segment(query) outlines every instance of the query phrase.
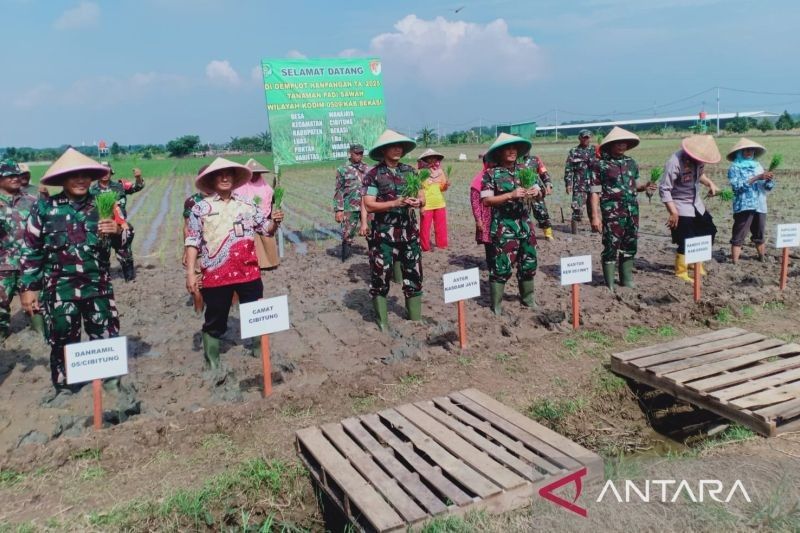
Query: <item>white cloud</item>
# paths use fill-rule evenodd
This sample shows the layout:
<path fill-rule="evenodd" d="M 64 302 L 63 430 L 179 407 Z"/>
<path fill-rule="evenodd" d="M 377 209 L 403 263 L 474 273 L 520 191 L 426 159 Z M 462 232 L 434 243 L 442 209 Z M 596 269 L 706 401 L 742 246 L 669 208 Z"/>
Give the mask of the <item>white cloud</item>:
<path fill-rule="evenodd" d="M 228 60 L 212 60 L 205 68 L 206 77 L 213 83 L 233 87 L 240 85 L 241 81 L 239 74 L 236 71 L 230 64 Z"/>
<path fill-rule="evenodd" d="M 54 23 L 55 29 L 63 30 L 82 29 L 92 27 L 98 24 L 100 17 L 100 9 L 97 3 L 84 0 L 76 6 L 66 10 Z"/>
<path fill-rule="evenodd" d="M 251 79 L 259 84 L 263 84 L 263 78 L 264 80 L 263 74 L 262 65 L 255 65 L 251 70 Z"/>
<path fill-rule="evenodd" d="M 307 57 L 303 53 L 295 49 L 291 49 L 293 50 L 288 51 L 286 55 L 287 58 L 292 59 L 304 59 Z"/>
<path fill-rule="evenodd" d="M 379 34 L 371 40 L 369 53 L 378 56 L 386 65 L 385 73 L 394 72 L 417 82 L 428 83 L 434 88 L 443 88 L 489 77 L 503 84 L 524 84 L 545 76 L 546 61 L 544 51 L 529 37 L 519 37 L 510 35 L 507 24 L 502 18 L 483 24 L 447 20 L 441 16 L 429 21 L 412 14 L 405 17 L 395 24 L 395 32 Z M 354 50 L 345 50 L 341 54 L 356 55 Z"/>

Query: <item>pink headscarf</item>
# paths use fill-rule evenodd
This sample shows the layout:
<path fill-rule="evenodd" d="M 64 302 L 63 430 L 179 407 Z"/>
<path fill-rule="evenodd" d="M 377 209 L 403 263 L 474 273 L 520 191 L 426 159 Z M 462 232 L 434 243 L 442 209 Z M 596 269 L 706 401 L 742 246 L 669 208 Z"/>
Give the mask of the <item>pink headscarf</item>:
<path fill-rule="evenodd" d="M 478 172 L 473 178 L 471 184 L 471 188 L 476 190 L 480 192 L 482 187 L 482 179 L 485 172 L 491 166 L 484 157 L 483 165 L 483 169 Z"/>

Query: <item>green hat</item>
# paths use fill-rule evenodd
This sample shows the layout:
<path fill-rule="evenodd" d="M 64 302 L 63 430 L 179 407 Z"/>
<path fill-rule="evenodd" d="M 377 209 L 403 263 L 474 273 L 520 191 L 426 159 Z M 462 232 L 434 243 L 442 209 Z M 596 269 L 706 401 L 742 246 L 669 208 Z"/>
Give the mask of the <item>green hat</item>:
<path fill-rule="evenodd" d="M 383 157 L 383 149 L 388 146 L 396 144 L 401 144 L 403 148 L 403 157 L 416 147 L 416 142 L 409 138 L 392 130 L 386 129 L 379 137 L 369 152 L 369 157 L 374 160 L 379 162 Z"/>
<path fill-rule="evenodd" d="M 496 163 L 496 155 L 501 148 L 511 145 L 516 145 L 518 150 L 517 157 L 522 157 L 526 155 L 530 152 L 532 145 L 531 141 L 518 136 L 512 135 L 505 133 L 500 133 L 498 137 L 488 149 L 486 152 L 484 157 L 489 160 Z"/>
<path fill-rule="evenodd" d="M 11 159 L 6 159 L 1 161 L 0 162 L 0 177 L 6 177 L 19 176 L 23 173 L 15 161 Z"/>

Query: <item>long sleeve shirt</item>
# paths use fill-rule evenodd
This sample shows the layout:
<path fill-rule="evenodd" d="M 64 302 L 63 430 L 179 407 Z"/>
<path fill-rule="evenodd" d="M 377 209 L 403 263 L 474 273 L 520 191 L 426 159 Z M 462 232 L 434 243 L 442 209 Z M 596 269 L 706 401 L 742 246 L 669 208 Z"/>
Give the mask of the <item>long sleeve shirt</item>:
<path fill-rule="evenodd" d="M 19 270 L 26 223 L 31 208 L 36 201 L 35 197 L 24 191 L 12 196 L 0 193 L 0 271 L 15 271 Z"/>
<path fill-rule="evenodd" d="M 758 180 L 752 183 L 747 182 L 752 177 L 762 174 L 764 170 L 760 163 L 755 162 L 755 168 L 751 169 L 747 169 L 733 164 L 728 171 L 728 178 L 734 193 L 733 210 L 734 213 L 751 210 L 755 210 L 759 213 L 767 214 L 767 203 L 766 198 L 767 192 L 771 191 L 775 185 L 774 181 L 770 180 Z"/>
<path fill-rule="evenodd" d="M 695 211 L 700 214 L 705 213 L 705 208 L 700 191 L 700 178 L 704 172 L 704 164 L 696 161 L 689 157 L 682 149 L 671 155 L 665 165 L 665 170 L 659 184 L 659 195 L 663 203 L 674 202 L 680 217 L 695 217 Z"/>

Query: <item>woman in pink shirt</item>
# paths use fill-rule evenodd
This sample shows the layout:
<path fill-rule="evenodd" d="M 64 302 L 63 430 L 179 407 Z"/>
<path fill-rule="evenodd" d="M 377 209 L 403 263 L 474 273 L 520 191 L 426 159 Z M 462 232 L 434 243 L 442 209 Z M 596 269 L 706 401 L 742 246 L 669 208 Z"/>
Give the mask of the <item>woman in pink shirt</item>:
<path fill-rule="evenodd" d="M 251 201 L 259 206 L 266 217 L 270 218 L 273 193 L 273 189 L 267 182 L 264 175 L 270 173 L 268 169 L 252 158 L 244 165 L 252 171 L 252 179 L 236 189 L 237 195 Z M 255 241 L 256 251 L 260 269 L 269 270 L 276 268 L 280 263 L 275 237 L 258 235 Z"/>
<path fill-rule="evenodd" d="M 482 179 L 485 172 L 491 165 L 483 157 L 483 167 L 474 177 L 471 183 L 470 190 L 470 203 L 472 208 L 472 212 L 476 223 L 476 233 L 475 235 L 476 243 L 484 245 L 485 254 L 488 268 L 491 270 L 494 259 L 494 255 L 490 233 L 491 215 L 491 208 L 482 204 L 480 195 Z"/>

